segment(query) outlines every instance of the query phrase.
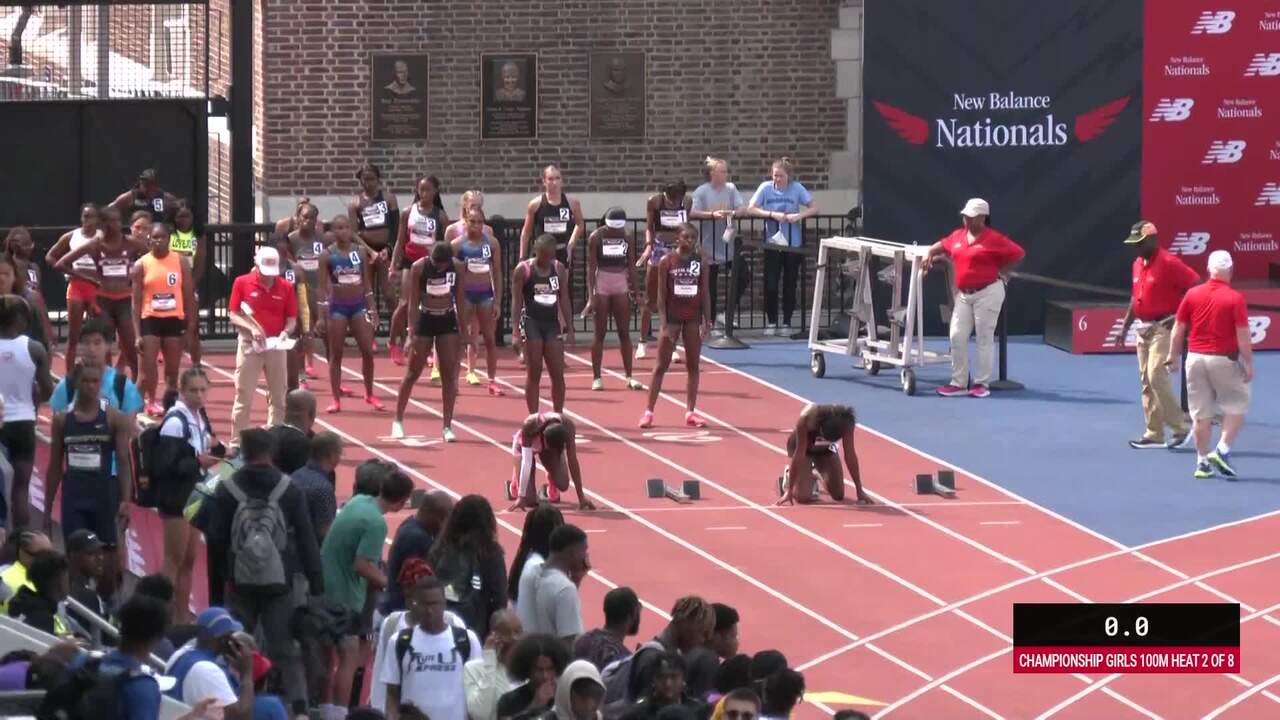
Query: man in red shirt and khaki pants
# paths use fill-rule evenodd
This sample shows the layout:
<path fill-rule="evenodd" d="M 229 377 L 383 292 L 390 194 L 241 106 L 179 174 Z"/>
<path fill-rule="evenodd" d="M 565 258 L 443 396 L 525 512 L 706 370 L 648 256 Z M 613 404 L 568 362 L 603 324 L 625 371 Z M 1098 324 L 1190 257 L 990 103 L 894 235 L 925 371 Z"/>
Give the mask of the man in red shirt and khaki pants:
<path fill-rule="evenodd" d="M 1209 280 L 1187 292 L 1178 308 L 1166 365 L 1174 368 L 1185 337 L 1188 343 L 1188 355 L 1185 368 L 1190 412 L 1194 421 L 1194 435 L 1198 458 L 1194 478 L 1211 478 L 1217 471 L 1229 479 L 1236 477 L 1236 472 L 1230 463 L 1230 447 L 1243 424 L 1250 401 L 1250 383 L 1253 377 L 1253 359 L 1246 304 L 1241 293 L 1230 287 L 1233 263 L 1231 255 L 1225 249 L 1211 252 L 1208 260 Z M 1217 447 L 1210 451 L 1213 418 L 1219 409 L 1222 414 L 1222 433 Z"/>
<path fill-rule="evenodd" d="M 1133 263 L 1131 302 L 1126 312 L 1121 337 L 1126 338 L 1135 319 L 1143 323 L 1137 334 L 1136 349 L 1140 375 L 1142 404 L 1146 425 L 1143 437 L 1128 442 L 1133 449 L 1178 448 L 1185 446 L 1190 436 L 1178 398 L 1174 395 L 1169 372 L 1163 363 L 1170 352 L 1171 331 L 1175 314 L 1184 294 L 1201 280 L 1200 276 L 1176 256 L 1160 248 L 1156 228 L 1151 222 L 1141 221 L 1134 225 L 1124 244 L 1134 247 L 1138 256 Z M 1166 425 L 1172 433 L 1172 439 L 1166 444 L 1164 437 Z"/>
<path fill-rule="evenodd" d="M 269 398 L 267 426 L 274 426 L 284 422 L 285 399 L 287 392 L 287 350 L 277 348 L 277 344 L 286 340 L 296 327 L 298 315 L 297 298 L 292 284 L 280 276 L 281 272 L 279 252 L 274 248 L 265 246 L 257 250 L 254 270 L 235 279 L 229 301 L 229 319 L 240 331 L 234 376 L 235 396 L 232 411 L 234 443 L 238 444 L 240 431 L 250 426 L 250 415 L 260 376 L 265 373 Z"/>
<path fill-rule="evenodd" d="M 999 232 L 986 225 L 990 211 L 987 201 L 975 198 L 969 200 L 961 212 L 964 225 L 931 247 L 923 265 L 926 272 L 939 256 L 945 255 L 951 258 L 955 266 L 956 291 L 950 325 L 952 375 L 950 383 L 937 389 L 937 394 L 947 397 L 966 395 L 981 398 L 989 396 L 989 383 L 994 362 L 994 336 L 1005 297 L 1005 287 L 1001 275 L 1022 259 L 1026 253 L 1021 247 Z M 970 383 L 968 352 L 968 338 L 976 330 L 977 352 L 976 370 Z"/>

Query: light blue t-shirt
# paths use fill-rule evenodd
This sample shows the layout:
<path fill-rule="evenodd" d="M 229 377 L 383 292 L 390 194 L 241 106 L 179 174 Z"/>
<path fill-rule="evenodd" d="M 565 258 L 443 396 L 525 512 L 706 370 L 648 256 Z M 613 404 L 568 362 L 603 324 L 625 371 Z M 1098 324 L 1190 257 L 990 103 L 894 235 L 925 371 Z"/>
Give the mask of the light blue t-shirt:
<path fill-rule="evenodd" d="M 782 190 L 776 189 L 771 179 L 762 183 L 755 192 L 750 203 L 767 211 L 789 214 L 799 212 L 803 206 L 812 204 L 812 195 L 801 183 L 793 180 Z M 773 220 L 766 220 L 765 235 L 763 239 L 766 245 L 775 243 L 773 236 L 780 230 L 787 239 L 790 247 L 798 247 L 802 244 L 803 234 L 801 225 L 797 223 L 779 223 Z"/>
<path fill-rule="evenodd" d="M 143 400 L 134 382 L 126 378 L 123 392 L 124 402 L 122 407 L 117 396 L 115 386 L 117 370 L 113 367 L 106 367 L 104 371 L 100 391 L 100 395 L 110 407 L 127 414 L 135 414 L 143 410 Z M 74 396 L 69 397 L 68 379 L 64 377 L 54 389 L 49 402 L 52 412 L 66 412 L 74 400 Z M 111 473 L 114 477 L 117 473 L 116 460 L 113 453 Z"/>

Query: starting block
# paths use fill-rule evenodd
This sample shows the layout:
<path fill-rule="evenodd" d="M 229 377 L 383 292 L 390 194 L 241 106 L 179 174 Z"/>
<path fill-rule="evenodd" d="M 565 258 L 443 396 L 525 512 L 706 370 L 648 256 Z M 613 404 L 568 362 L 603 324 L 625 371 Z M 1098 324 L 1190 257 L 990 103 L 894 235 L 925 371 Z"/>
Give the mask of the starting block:
<path fill-rule="evenodd" d="M 700 499 L 700 482 L 696 480 L 684 480 L 680 489 L 667 486 L 664 480 L 660 478 L 649 478 L 646 483 L 646 492 L 648 497 L 655 499 L 666 497 L 679 502 L 686 502 Z"/>
<path fill-rule="evenodd" d="M 955 497 L 954 480 L 954 473 L 950 471 L 940 471 L 936 480 L 932 474 L 917 474 L 915 480 L 915 491 L 920 495 L 936 494 L 943 497 L 950 498 Z"/>

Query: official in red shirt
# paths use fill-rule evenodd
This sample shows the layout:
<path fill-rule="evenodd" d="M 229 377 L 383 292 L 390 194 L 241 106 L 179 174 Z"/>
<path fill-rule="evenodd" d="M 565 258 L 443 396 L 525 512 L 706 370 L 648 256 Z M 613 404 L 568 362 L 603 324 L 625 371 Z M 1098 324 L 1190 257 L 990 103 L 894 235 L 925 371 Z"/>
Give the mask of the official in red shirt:
<path fill-rule="evenodd" d="M 1160 248 L 1156 228 L 1151 222 L 1141 221 L 1135 224 L 1124 242 L 1136 251 L 1132 274 L 1132 299 L 1126 312 L 1121 338 L 1128 338 L 1130 328 L 1136 320 L 1141 324 L 1136 336 L 1136 346 L 1140 375 L 1142 405 L 1146 424 L 1145 432 L 1139 439 L 1128 441 L 1133 449 L 1174 448 L 1184 447 L 1190 437 L 1180 404 L 1173 391 L 1169 373 L 1164 361 L 1169 354 L 1171 334 L 1175 314 L 1184 294 L 1201 280 L 1200 275 L 1176 256 Z M 1165 426 L 1171 431 L 1172 439 L 1165 444 Z"/>
<path fill-rule="evenodd" d="M 287 386 L 287 350 L 278 348 L 276 344 L 287 340 L 297 324 L 298 308 L 296 293 L 291 283 L 280 276 L 280 258 L 277 250 L 269 246 L 258 249 L 255 269 L 234 280 L 229 302 L 229 318 L 240 331 L 234 380 L 236 394 L 233 406 L 233 442 L 237 442 L 241 430 L 249 427 L 254 394 L 258 386 L 259 377 L 265 369 L 269 399 L 267 426 L 274 426 L 284 421 Z"/>
<path fill-rule="evenodd" d="M 1243 424 L 1250 401 L 1250 385 L 1254 369 L 1246 304 L 1242 294 L 1230 286 L 1233 264 L 1231 255 L 1225 249 L 1211 252 L 1208 261 L 1209 281 L 1188 291 L 1178 308 L 1166 365 L 1174 368 L 1178 350 L 1187 339 L 1188 355 L 1185 367 L 1189 407 L 1194 423 L 1193 429 L 1197 451 L 1196 478 L 1210 478 L 1217 472 L 1230 479 L 1237 475 L 1230 462 L 1230 448 Z M 1220 410 L 1222 417 L 1222 433 L 1216 448 L 1210 451 L 1212 420 Z"/>
<path fill-rule="evenodd" d="M 950 383 L 937 389 L 938 394 L 947 397 L 967 395 L 980 398 L 989 396 L 989 383 L 994 362 L 994 337 L 1000 312 L 1005 299 L 1005 288 L 1001 275 L 1024 257 L 1025 251 L 1010 239 L 987 225 L 989 206 L 985 200 L 975 198 L 969 200 L 961 212 L 964 225 L 931 247 L 923 265 L 927 271 L 939 256 L 950 257 L 955 267 L 956 292 L 950 324 L 952 375 Z M 976 331 L 977 350 L 976 367 L 970 383 L 968 339 Z"/>

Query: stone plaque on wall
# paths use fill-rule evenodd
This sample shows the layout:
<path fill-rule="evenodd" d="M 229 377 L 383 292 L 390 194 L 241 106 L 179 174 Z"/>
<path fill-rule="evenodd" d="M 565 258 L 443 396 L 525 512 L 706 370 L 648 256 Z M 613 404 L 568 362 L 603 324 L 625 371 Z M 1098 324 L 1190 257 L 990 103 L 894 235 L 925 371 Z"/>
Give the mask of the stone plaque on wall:
<path fill-rule="evenodd" d="M 589 81 L 590 115 L 590 137 L 595 138 L 644 138 L 646 125 L 646 56 L 644 52 L 603 51 L 591 53 Z"/>
<path fill-rule="evenodd" d="M 371 106 L 371 136 L 374 141 L 418 141 L 428 139 L 427 91 L 429 60 L 428 54 L 396 53 L 372 53 L 371 58 L 370 90 Z"/>
<path fill-rule="evenodd" d="M 537 54 L 481 54 L 481 139 L 492 139 L 537 138 Z"/>

